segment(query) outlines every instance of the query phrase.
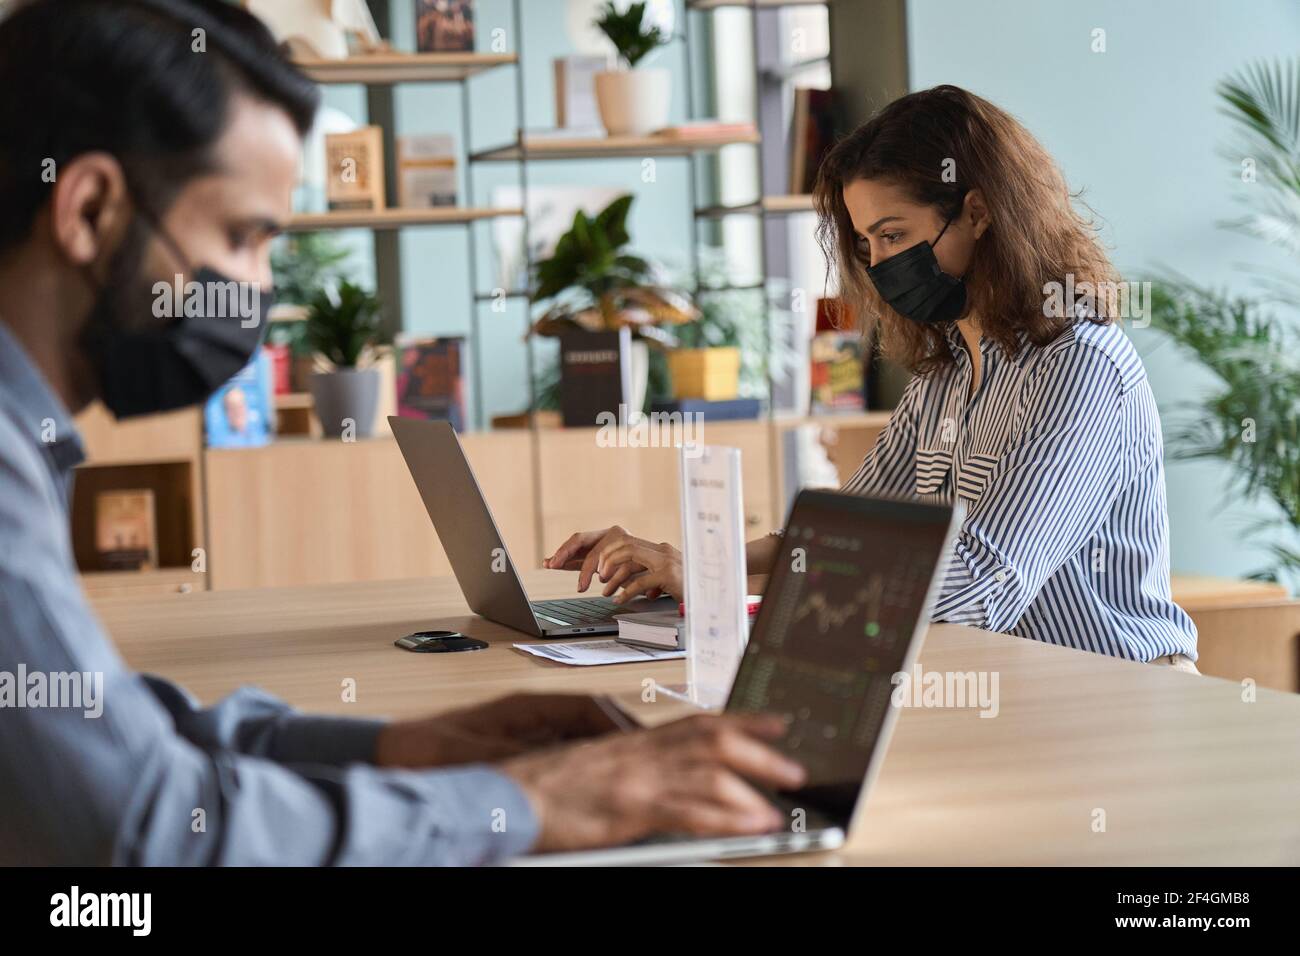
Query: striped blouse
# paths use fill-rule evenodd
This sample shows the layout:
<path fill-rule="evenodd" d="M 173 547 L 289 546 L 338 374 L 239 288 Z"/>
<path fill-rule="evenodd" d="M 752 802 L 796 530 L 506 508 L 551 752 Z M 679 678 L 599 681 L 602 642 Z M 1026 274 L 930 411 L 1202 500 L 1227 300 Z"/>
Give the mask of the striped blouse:
<path fill-rule="evenodd" d="M 1170 594 L 1168 528 L 1160 425 L 1156 405 L 1140 359 L 1120 328 L 1079 322 L 1043 348 L 1024 339 L 1013 356 L 986 339 L 981 342 L 982 380 L 971 397 L 972 363 L 958 331 L 951 326 L 947 335 L 956 363 L 911 380 L 890 420 L 860 468 L 841 490 L 864 494 L 905 496 L 947 504 L 957 495 L 968 508 L 933 613 L 934 620 L 955 622 L 1136 661 L 1177 653 L 1196 659 L 1196 627 Z"/>

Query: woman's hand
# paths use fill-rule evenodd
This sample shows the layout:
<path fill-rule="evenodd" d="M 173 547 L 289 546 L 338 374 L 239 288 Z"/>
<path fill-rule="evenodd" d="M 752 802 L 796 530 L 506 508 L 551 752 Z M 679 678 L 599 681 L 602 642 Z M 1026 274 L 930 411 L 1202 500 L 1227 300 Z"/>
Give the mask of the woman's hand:
<path fill-rule="evenodd" d="M 639 595 L 654 598 L 666 593 L 683 601 L 684 589 L 681 553 L 666 541 L 658 544 L 630 535 L 618 525 L 607 529 L 574 533 L 542 564 L 550 570 L 579 570 L 578 592 L 586 592 L 594 575 L 604 584 L 603 595 L 609 597 L 622 586 L 623 591 L 613 599 L 619 604 Z"/>

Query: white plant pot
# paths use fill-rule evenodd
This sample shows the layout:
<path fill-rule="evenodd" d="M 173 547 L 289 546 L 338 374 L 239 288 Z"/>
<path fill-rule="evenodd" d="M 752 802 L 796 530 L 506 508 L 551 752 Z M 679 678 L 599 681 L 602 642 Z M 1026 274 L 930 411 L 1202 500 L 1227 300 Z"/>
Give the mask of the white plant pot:
<path fill-rule="evenodd" d="M 637 69 L 601 72 L 594 75 L 595 93 L 602 122 L 609 135 L 642 135 L 654 132 L 668 125 L 672 88 L 670 71 L 663 68 L 643 68 Z"/>

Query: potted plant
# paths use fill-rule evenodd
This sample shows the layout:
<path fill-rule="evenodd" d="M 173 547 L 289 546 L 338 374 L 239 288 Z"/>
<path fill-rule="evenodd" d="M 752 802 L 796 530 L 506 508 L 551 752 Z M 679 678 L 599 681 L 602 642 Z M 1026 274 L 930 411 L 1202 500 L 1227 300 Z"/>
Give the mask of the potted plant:
<path fill-rule="evenodd" d="M 272 346 L 289 352 L 289 392 L 307 392 L 315 364 L 315 356 L 306 341 L 304 323 L 308 303 L 322 289 L 334 287 L 349 275 L 348 264 L 351 255 L 332 232 L 308 232 L 283 236 L 272 250 L 272 265 L 276 306 L 269 317 L 272 323 L 267 342 Z"/>
<path fill-rule="evenodd" d="M 649 375 L 648 343 L 665 346 L 675 343 L 671 334 L 661 327 L 695 320 L 699 314 L 688 296 L 659 282 L 656 268 L 644 258 L 628 252 L 627 217 L 634 197 L 619 197 L 594 217 L 578 209 L 570 229 L 557 241 L 553 255 L 535 264 L 535 282 L 531 302 L 549 305 L 531 327 L 534 334 L 560 338 L 563 353 L 587 352 L 590 356 L 616 351 L 623 381 L 621 402 L 636 414 L 643 410 Z M 561 392 L 566 425 L 590 425 L 585 412 L 570 412 L 576 405 L 571 401 L 584 386 L 562 355 Z M 580 371 L 591 381 L 599 371 L 591 361 Z"/>
<path fill-rule="evenodd" d="M 698 319 L 673 329 L 678 344 L 666 354 L 670 382 L 669 392 L 673 400 L 700 399 L 715 401 L 737 398 L 768 398 L 769 356 L 773 362 L 772 377 L 785 381 L 797 356 L 791 356 L 784 336 L 776 334 L 778 326 L 787 326 L 790 317 L 778 300 L 776 279 L 763 288 L 738 288 L 733 284 L 730 265 L 725 249 L 706 247 L 699 250 L 698 267 L 694 280 Z"/>
<path fill-rule="evenodd" d="M 310 382 L 316 413 L 325 436 L 369 438 L 374 427 L 379 405 L 380 371 L 373 367 L 361 367 L 374 358 L 376 347 L 388 341 L 381 323 L 381 304 L 375 296 L 345 279 L 336 286 L 316 290 L 307 305 L 304 336 L 312 351 L 329 365 L 329 370 L 313 372 Z"/>
<path fill-rule="evenodd" d="M 593 24 L 606 35 L 617 51 L 620 69 L 597 73 L 594 78 L 595 93 L 602 122 L 610 135 L 642 135 L 667 126 L 671 99 L 671 73 L 665 68 L 636 68 L 646 56 L 669 41 L 659 26 L 646 20 L 646 2 L 633 2 L 620 14 L 612 0 L 608 0 Z"/>

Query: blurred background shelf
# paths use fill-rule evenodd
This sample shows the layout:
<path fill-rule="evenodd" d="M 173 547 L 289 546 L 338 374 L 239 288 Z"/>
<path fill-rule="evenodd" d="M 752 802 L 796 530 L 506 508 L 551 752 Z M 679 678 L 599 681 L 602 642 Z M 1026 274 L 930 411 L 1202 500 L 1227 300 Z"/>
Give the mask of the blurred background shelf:
<path fill-rule="evenodd" d="M 458 82 L 497 67 L 517 63 L 518 55 L 511 53 L 501 54 L 469 52 L 465 53 L 395 53 L 360 55 L 338 60 L 313 58 L 300 58 L 295 61 L 307 76 L 320 84 L 344 84 L 385 85 L 426 82 Z"/>
<path fill-rule="evenodd" d="M 745 144 L 756 145 L 761 142 L 760 134 L 755 133 L 681 138 L 658 135 L 636 136 L 607 136 L 562 138 L 523 135 L 516 143 L 472 153 L 470 157 L 471 162 L 517 162 L 523 160 L 572 160 L 610 158 L 684 157 L 717 150 L 730 145 Z"/>
<path fill-rule="evenodd" d="M 504 217 L 521 217 L 524 211 L 518 208 L 450 207 L 432 207 L 419 209 L 389 208 L 380 210 L 336 211 L 321 213 L 295 213 L 284 228 L 286 232 L 306 232 L 357 228 L 377 230 L 388 230 L 427 225 L 458 225 L 483 220 Z"/>
<path fill-rule="evenodd" d="M 781 195 L 765 196 L 758 202 L 733 205 L 716 205 L 703 207 L 696 210 L 697 219 L 715 219 L 733 215 L 749 215 L 761 213 L 769 215 L 790 215 L 802 213 L 810 213 L 814 211 L 812 195 Z"/>

